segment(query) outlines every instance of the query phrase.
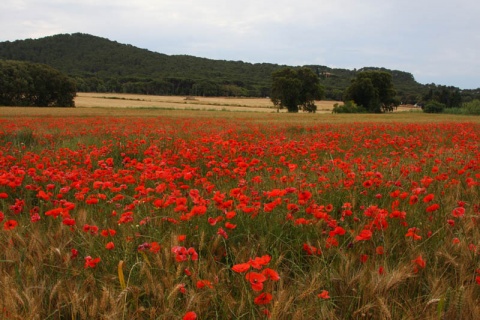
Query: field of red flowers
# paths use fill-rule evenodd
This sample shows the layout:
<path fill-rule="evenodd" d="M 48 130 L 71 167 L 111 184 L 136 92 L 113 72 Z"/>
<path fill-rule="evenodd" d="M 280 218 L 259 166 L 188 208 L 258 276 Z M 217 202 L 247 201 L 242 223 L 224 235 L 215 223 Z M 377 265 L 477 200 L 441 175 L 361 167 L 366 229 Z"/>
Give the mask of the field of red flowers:
<path fill-rule="evenodd" d="M 474 319 L 480 312 L 480 123 L 397 123 L 301 124 L 248 122 L 225 119 L 104 117 L 92 118 L 21 117 L 0 119 L 0 311 L 2 319 L 328 319 Z"/>

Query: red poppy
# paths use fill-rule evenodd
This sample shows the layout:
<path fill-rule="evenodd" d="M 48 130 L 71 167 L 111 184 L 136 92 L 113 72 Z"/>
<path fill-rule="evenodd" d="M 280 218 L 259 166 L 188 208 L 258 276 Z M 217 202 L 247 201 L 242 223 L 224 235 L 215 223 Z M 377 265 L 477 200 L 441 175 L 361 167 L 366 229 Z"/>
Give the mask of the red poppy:
<path fill-rule="evenodd" d="M 433 201 L 434 197 L 434 194 L 430 194 L 426 195 L 423 199 L 423 202 L 426 203 Z"/>
<path fill-rule="evenodd" d="M 257 305 L 265 305 L 271 302 L 272 298 L 272 295 L 269 293 L 264 293 L 266 292 L 262 293 L 254 299 L 254 303 Z"/>
<path fill-rule="evenodd" d="M 209 288 L 213 288 L 213 287 L 212 283 L 208 280 L 198 280 L 196 284 L 196 287 L 199 289 L 201 289 L 205 287 Z"/>
<path fill-rule="evenodd" d="M 158 253 L 160 251 L 161 247 L 159 243 L 157 242 L 152 242 L 150 245 L 149 251 L 153 253 Z"/>
<path fill-rule="evenodd" d="M 74 226 L 75 224 L 75 219 L 69 217 L 65 217 L 62 222 L 65 225 L 70 226 Z"/>
<path fill-rule="evenodd" d="M 108 242 L 105 247 L 107 250 L 111 250 L 114 249 L 115 246 L 113 242 Z"/>
<path fill-rule="evenodd" d="M 360 262 L 363 263 L 364 263 L 368 260 L 369 256 L 365 254 L 362 254 L 360 257 Z"/>
<path fill-rule="evenodd" d="M 220 227 L 217 232 L 217 234 L 221 236 L 225 239 L 228 239 L 228 235 L 224 229 Z"/>
<path fill-rule="evenodd" d="M 250 269 L 251 265 L 248 263 L 240 263 L 242 264 L 237 264 L 232 267 L 231 269 L 236 272 L 238 273 L 242 273 L 248 271 Z"/>
<path fill-rule="evenodd" d="M 227 219 L 231 219 L 235 217 L 236 216 L 236 212 L 234 211 L 227 211 L 229 212 L 225 212 L 225 215 Z"/>
<path fill-rule="evenodd" d="M 454 209 L 453 208 L 452 214 L 453 216 L 458 218 L 463 216 L 465 213 L 465 208 L 463 207 L 458 207 Z"/>
<path fill-rule="evenodd" d="M 413 240 L 421 240 L 419 239 L 423 238 L 416 233 L 420 231 L 421 230 L 415 227 L 411 227 L 413 228 L 409 228 L 407 233 L 406 233 L 405 237 L 412 237 Z"/>
<path fill-rule="evenodd" d="M 30 220 L 30 221 L 34 223 L 39 221 L 40 219 L 41 221 L 41 218 L 39 214 L 37 213 L 35 213 L 31 215 Z"/>
<path fill-rule="evenodd" d="M 198 254 L 194 248 L 193 247 L 189 247 L 191 248 L 188 248 L 187 252 L 190 256 L 190 258 L 193 262 L 194 261 L 198 260 Z"/>
<path fill-rule="evenodd" d="M 308 255 L 321 255 L 322 253 L 321 249 L 319 248 L 317 248 L 306 243 L 303 244 L 303 249 L 306 253 Z"/>
<path fill-rule="evenodd" d="M 385 254 L 384 253 L 384 247 L 382 246 L 377 246 L 376 249 L 376 254 L 381 255 Z"/>
<path fill-rule="evenodd" d="M 412 262 L 422 268 L 425 268 L 426 266 L 426 262 L 422 257 L 420 254 L 416 259 L 412 260 Z"/>
<path fill-rule="evenodd" d="M 188 312 L 184 315 L 183 320 L 196 320 L 197 318 L 197 316 L 195 312 L 191 311 Z"/>
<path fill-rule="evenodd" d="M 15 220 L 9 220 L 4 223 L 4 230 L 11 230 L 15 229 L 15 228 L 18 224 L 19 223 Z"/>
<path fill-rule="evenodd" d="M 87 256 L 86 258 L 85 256 L 85 263 L 84 268 L 95 268 L 97 264 L 101 261 L 101 257 L 93 258 L 91 256 Z"/>
<path fill-rule="evenodd" d="M 385 270 L 383 266 L 380 266 L 378 270 L 379 275 L 383 275 L 385 272 Z"/>
<path fill-rule="evenodd" d="M 413 195 L 410 197 L 409 204 L 412 205 L 413 205 L 417 203 L 418 201 L 418 197 L 417 195 Z"/>
<path fill-rule="evenodd" d="M 238 226 L 235 224 L 233 224 L 227 221 L 225 224 L 225 227 L 228 229 L 234 229 Z"/>
<path fill-rule="evenodd" d="M 330 299 L 329 292 L 326 290 L 322 290 L 322 292 L 317 295 L 319 298 L 324 299 Z"/>
<path fill-rule="evenodd" d="M 187 248 L 179 246 L 173 246 L 171 250 L 175 255 L 175 260 L 178 262 L 186 261 L 188 258 Z"/>
<path fill-rule="evenodd" d="M 250 259 L 248 263 L 254 268 L 259 270 L 260 269 L 264 266 L 268 264 L 270 262 L 271 258 L 269 255 L 265 255 L 261 257 L 257 257 L 253 260 Z"/>
<path fill-rule="evenodd" d="M 268 280 L 269 279 L 275 281 L 281 280 L 279 275 L 275 270 L 268 268 L 267 268 L 262 271 L 262 274 L 266 276 Z"/>
<path fill-rule="evenodd" d="M 433 212 L 439 209 L 440 207 L 440 205 L 438 204 L 434 204 L 430 205 L 430 206 L 426 208 L 426 212 Z"/>
<path fill-rule="evenodd" d="M 256 291 L 261 291 L 263 288 L 263 281 L 264 283 L 267 279 L 266 276 L 260 273 L 254 272 L 248 272 L 245 277 L 247 281 L 249 281 L 253 290 Z"/>
<path fill-rule="evenodd" d="M 365 229 L 363 229 L 358 236 L 355 237 L 355 240 L 358 241 L 365 241 L 370 240 L 373 234 L 371 230 Z"/>

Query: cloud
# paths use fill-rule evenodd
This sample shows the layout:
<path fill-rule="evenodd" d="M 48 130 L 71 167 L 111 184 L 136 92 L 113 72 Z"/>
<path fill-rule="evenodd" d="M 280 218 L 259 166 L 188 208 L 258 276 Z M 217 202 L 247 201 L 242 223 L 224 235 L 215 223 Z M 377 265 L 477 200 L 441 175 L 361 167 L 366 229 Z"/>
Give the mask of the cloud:
<path fill-rule="evenodd" d="M 382 0 L 339 0 L 335 1 L 315 0 L 239 0 L 235 1 L 215 0 L 139 0 L 135 1 L 87 0 L 83 1 L 37 0 L 4 0 L 2 6 L 7 9 L 0 11 L 0 41 L 39 37 L 60 33 L 84 32 L 167 54 L 187 54 L 215 59 L 278 63 L 287 65 L 322 64 L 333 67 L 358 68 L 365 66 L 387 67 L 410 72 L 421 82 L 432 82 L 474 88 L 480 86 L 473 76 L 480 73 L 480 63 L 476 57 L 480 50 L 479 23 L 480 4 L 473 0 L 459 0 L 446 3 L 430 0 Z"/>

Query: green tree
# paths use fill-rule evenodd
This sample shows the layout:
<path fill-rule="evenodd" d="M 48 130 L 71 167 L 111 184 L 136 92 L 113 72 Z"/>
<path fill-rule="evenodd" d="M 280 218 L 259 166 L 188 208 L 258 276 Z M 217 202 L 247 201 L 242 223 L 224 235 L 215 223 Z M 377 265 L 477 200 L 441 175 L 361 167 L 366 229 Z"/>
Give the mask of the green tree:
<path fill-rule="evenodd" d="M 323 95 L 323 89 L 320 85 L 318 76 L 309 68 L 302 68 L 297 70 L 290 68 L 286 68 L 277 71 L 272 74 L 271 100 L 277 108 L 287 108 L 288 112 L 297 112 L 301 109 L 308 112 L 316 112 L 316 106 L 314 102 L 317 99 L 321 99 Z"/>
<path fill-rule="evenodd" d="M 442 113 L 446 106 L 444 104 L 434 100 L 431 100 L 422 108 L 424 113 Z"/>
<path fill-rule="evenodd" d="M 462 96 L 458 88 L 431 84 L 428 91 L 423 96 L 423 104 L 429 103 L 431 101 L 435 101 L 445 105 L 445 108 L 460 108 L 462 104 Z"/>
<path fill-rule="evenodd" d="M 351 85 L 345 90 L 344 101 L 353 100 L 357 105 L 361 106 L 367 110 L 367 112 L 376 113 L 380 113 L 391 108 L 393 106 L 398 106 L 399 102 L 396 98 L 396 92 L 393 85 L 391 73 L 382 71 L 363 71 L 357 74 L 356 78 L 352 80 Z"/>
<path fill-rule="evenodd" d="M 76 93 L 76 86 L 74 81 L 58 71 L 46 65 L 15 61 L 8 61 L 0 60 L 0 105 L 25 106 L 52 106 L 73 107 Z"/>

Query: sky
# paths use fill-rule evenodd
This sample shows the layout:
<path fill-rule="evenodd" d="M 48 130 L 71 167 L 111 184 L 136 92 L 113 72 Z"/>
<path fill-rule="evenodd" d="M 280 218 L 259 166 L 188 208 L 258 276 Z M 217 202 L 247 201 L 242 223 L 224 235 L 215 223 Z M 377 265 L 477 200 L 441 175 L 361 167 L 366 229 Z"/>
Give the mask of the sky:
<path fill-rule="evenodd" d="M 272 63 L 291 66 L 321 65 L 333 68 L 358 69 L 365 67 L 380 67 L 409 72 L 421 83 L 454 86 L 463 89 L 480 89 L 480 1 L 476 0 L 292 0 L 84 0 L 0 0 L 0 42 L 44 37 L 62 33 L 85 33 L 169 55 L 183 54 L 212 59 L 240 61 L 255 63 Z"/>

